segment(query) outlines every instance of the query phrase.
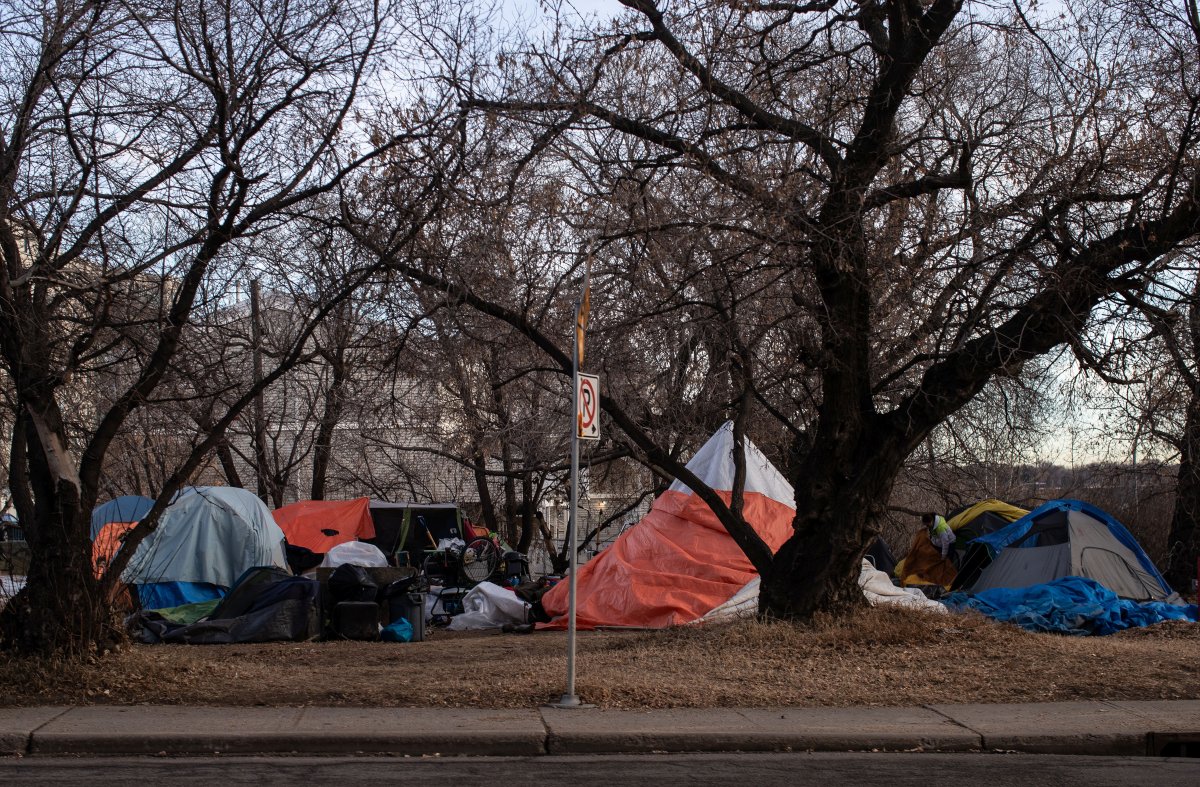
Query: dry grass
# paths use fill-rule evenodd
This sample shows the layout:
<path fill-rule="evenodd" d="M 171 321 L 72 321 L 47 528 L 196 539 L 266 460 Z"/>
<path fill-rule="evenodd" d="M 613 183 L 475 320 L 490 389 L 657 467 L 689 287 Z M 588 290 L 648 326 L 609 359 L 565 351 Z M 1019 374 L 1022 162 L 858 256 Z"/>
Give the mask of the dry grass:
<path fill-rule="evenodd" d="M 1200 625 L 1169 623 L 1103 638 L 1032 634 L 973 615 L 933 616 L 901 610 L 866 609 L 847 617 L 807 626 L 752 622 L 651 632 L 592 632 L 579 635 L 578 692 L 603 707 L 853 706 L 1100 699 L 1200 699 L 1197 659 Z M 494 633 L 460 634 L 437 631 L 421 644 L 335 642 L 220 646 L 131 646 L 86 664 L 0 660 L 0 706 L 58 704 L 335 705 L 519 708 L 536 706 L 562 694 L 565 671 L 565 635 L 555 631 L 522 636 Z"/>

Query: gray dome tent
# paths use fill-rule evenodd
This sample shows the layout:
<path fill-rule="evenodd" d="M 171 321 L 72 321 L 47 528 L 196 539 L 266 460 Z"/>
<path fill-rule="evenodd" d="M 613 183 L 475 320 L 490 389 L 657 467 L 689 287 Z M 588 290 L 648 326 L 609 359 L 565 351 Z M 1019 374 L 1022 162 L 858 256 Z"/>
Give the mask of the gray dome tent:
<path fill-rule="evenodd" d="M 229 487 L 190 487 L 181 490 L 163 514 L 157 528 L 141 542 L 122 575 L 123 581 L 136 587 L 142 606 L 151 609 L 219 598 L 250 568 L 266 566 L 287 570 L 283 532 L 275 522 L 270 511 L 255 494 L 245 489 Z"/>
<path fill-rule="evenodd" d="M 1182 603 L 1129 531 L 1109 514 L 1096 507 L 1078 500 L 1055 500 L 1042 506 L 1003 529 L 977 539 L 971 544 L 978 554 L 985 552 L 991 559 L 968 589 L 971 594 L 998 588 L 1021 588 L 1050 582 L 1061 577 L 1076 576 L 1092 579 L 1121 597 L 1137 601 L 1159 601 Z"/>

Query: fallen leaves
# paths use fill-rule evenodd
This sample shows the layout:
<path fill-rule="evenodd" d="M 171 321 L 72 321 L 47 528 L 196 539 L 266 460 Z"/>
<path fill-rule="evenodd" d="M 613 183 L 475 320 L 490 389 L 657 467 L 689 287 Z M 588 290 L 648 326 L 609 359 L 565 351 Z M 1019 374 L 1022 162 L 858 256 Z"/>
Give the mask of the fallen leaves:
<path fill-rule="evenodd" d="M 873 706 L 957 702 L 1005 702 L 1089 699 L 1200 699 L 1200 683 L 1194 679 L 1200 624 L 1170 623 L 1102 638 L 1032 634 L 970 614 L 947 619 L 904 610 L 864 609 L 846 617 L 819 621 L 809 626 L 748 621 L 719 626 L 694 626 L 654 632 L 581 632 L 578 647 L 577 693 L 602 707 Z M 20 661 L 0 656 L 0 705 L 86 704 L 307 705 L 527 708 L 558 698 L 565 685 L 565 636 L 559 631 L 526 636 L 436 631 L 423 643 L 322 642 L 224 646 L 133 646 L 86 663 Z"/>

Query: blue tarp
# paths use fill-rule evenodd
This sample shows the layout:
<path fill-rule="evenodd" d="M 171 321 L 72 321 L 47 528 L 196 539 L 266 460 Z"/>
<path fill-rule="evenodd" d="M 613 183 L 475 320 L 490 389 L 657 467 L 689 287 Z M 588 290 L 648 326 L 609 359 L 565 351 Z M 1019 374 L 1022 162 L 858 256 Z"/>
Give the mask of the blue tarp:
<path fill-rule="evenodd" d="M 1162 602 L 1137 602 L 1121 598 L 1094 580 L 1070 575 L 1048 583 L 1022 588 L 999 588 L 983 591 L 977 594 L 954 593 L 939 599 L 953 609 L 973 609 L 999 621 L 1014 623 L 1030 631 L 1088 635 L 1107 635 L 1127 628 L 1142 627 L 1169 620 L 1197 621 L 1199 617 L 1197 605 L 1179 605 Z"/>
<path fill-rule="evenodd" d="M 134 585 L 142 609 L 157 609 L 170 608 L 223 598 L 226 590 L 209 583 L 181 582 L 161 582 Z"/>

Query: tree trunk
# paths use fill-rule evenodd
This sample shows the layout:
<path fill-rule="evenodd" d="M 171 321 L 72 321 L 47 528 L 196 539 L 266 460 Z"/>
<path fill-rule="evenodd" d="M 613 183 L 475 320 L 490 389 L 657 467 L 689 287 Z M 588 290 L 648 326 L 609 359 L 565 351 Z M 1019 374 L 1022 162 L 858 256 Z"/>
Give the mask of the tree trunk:
<path fill-rule="evenodd" d="M 58 486 L 59 494 L 53 507 L 39 513 L 35 520 L 42 535 L 37 549 L 32 549 L 26 585 L 0 612 L 0 637 L 5 649 L 26 654 L 64 654 L 77 655 L 117 638 L 115 627 L 110 627 L 107 613 L 98 599 L 97 585 L 91 565 L 91 543 L 89 538 L 90 512 L 81 511 L 75 487 L 63 480 Z"/>
<path fill-rule="evenodd" d="M 810 437 L 796 438 L 788 471 L 795 491 L 796 512 L 793 533 L 776 554 L 761 581 L 760 614 L 787 619 L 810 619 L 815 612 L 836 612 L 863 602 L 857 585 L 858 565 L 869 543 L 868 532 L 876 503 L 890 487 L 895 469 L 880 486 L 870 469 L 878 463 L 875 452 L 880 449 L 872 427 L 875 415 L 870 389 L 870 293 L 866 283 L 866 253 L 860 216 L 853 211 L 855 189 L 844 185 L 825 202 L 822 218 L 832 230 L 811 251 L 813 267 L 826 309 L 821 316 L 822 345 L 831 360 L 822 377 L 823 399 Z"/>
<path fill-rule="evenodd" d="M 1168 538 L 1168 551 L 1165 578 L 1175 591 L 1188 592 L 1197 576 L 1197 561 L 1200 556 L 1200 535 L 1195 524 L 1200 513 L 1200 388 L 1194 388 L 1191 394 L 1181 444 L 1181 455 L 1178 473 L 1175 505 Z"/>
<path fill-rule="evenodd" d="M 485 472 L 486 460 L 482 452 L 477 450 L 472 457 L 472 465 L 484 523 L 488 530 L 494 532 L 499 532 L 495 508 L 492 498 L 487 476 Z"/>
<path fill-rule="evenodd" d="M 218 444 L 215 451 L 225 477 L 227 486 L 243 488 L 243 484 L 238 471 L 234 454 L 228 440 L 222 439 Z M 210 413 L 200 413 L 193 415 L 193 420 L 204 434 L 210 434 L 214 427 L 213 420 Z"/>
<path fill-rule="evenodd" d="M 789 538 L 776 554 L 768 574 L 762 578 L 759 602 L 759 614 L 769 618 L 808 620 L 817 612 L 838 612 L 862 604 L 863 596 L 857 585 L 858 573 L 855 569 L 866 549 L 844 529 L 826 529 L 818 523 L 806 525 L 806 530 Z"/>
<path fill-rule="evenodd" d="M 243 483 L 238 472 L 234 456 L 228 441 L 222 440 L 217 448 L 217 455 L 228 485 L 232 487 L 243 488 Z"/>
<path fill-rule="evenodd" d="M 494 344 L 490 349 L 490 362 L 487 366 L 488 381 L 491 392 L 492 401 L 500 435 L 500 454 L 501 466 L 504 473 L 502 486 L 504 515 L 502 538 L 511 545 L 521 540 L 517 520 L 519 507 L 516 490 L 516 480 L 513 474 L 514 460 L 513 454 L 511 420 L 505 399 L 503 385 L 497 373 L 501 365 L 497 348 Z"/>
<path fill-rule="evenodd" d="M 547 555 L 551 563 L 552 572 L 559 575 L 564 575 L 569 567 L 569 561 L 555 547 L 553 535 L 545 518 L 540 511 L 535 514 L 536 523 L 543 540 Z"/>
<path fill-rule="evenodd" d="M 45 415 L 32 414 L 24 419 L 26 426 L 22 431 L 26 450 L 28 479 L 34 505 L 31 530 L 37 535 L 30 543 L 31 556 L 26 585 L 0 612 L 0 640 L 7 650 L 28 654 L 80 654 L 97 645 L 103 645 L 115 632 L 109 628 L 107 614 L 98 600 L 97 585 L 91 562 L 90 519 L 92 501 L 81 501 L 79 481 L 57 474 L 51 469 L 70 460 L 63 450 L 66 441 L 61 429 L 53 425 L 62 423 L 52 402 L 45 410 Z M 47 460 L 43 433 L 55 443 L 48 448 L 57 455 L 53 462 Z"/>
<path fill-rule="evenodd" d="M 759 610 L 762 615 L 777 618 L 807 620 L 819 612 L 837 613 L 865 602 L 857 581 L 861 572 L 861 560 L 878 529 L 876 524 L 907 453 L 894 434 L 886 437 L 863 408 L 846 408 L 841 400 L 823 407 L 814 442 L 809 446 L 798 439 L 793 454 L 803 458 L 788 469 L 797 499 L 793 534 L 777 552 L 762 580 Z"/>
<path fill-rule="evenodd" d="M 274 508 L 281 508 L 285 503 L 285 494 L 287 486 L 287 476 L 284 476 L 273 483 L 271 494 L 272 502 Z"/>
<path fill-rule="evenodd" d="M 8 483 L 13 504 L 24 531 L 27 543 L 32 545 L 36 542 L 38 533 L 35 521 L 35 507 L 28 468 L 28 459 L 26 435 L 28 428 L 28 417 L 23 408 L 19 408 L 14 421 L 12 433 Z"/>
<path fill-rule="evenodd" d="M 340 357 L 331 359 L 332 377 L 330 387 L 326 394 L 324 410 L 320 421 L 316 443 L 314 449 L 311 496 L 311 500 L 324 500 L 329 466 L 332 454 L 332 444 L 335 429 L 341 418 L 343 399 L 342 393 L 345 381 L 345 367 Z"/>
<path fill-rule="evenodd" d="M 534 502 L 533 498 L 534 490 L 532 473 L 527 472 L 522 477 L 522 496 L 520 526 L 519 536 L 513 544 L 515 550 L 523 554 L 527 554 L 533 537 Z"/>
<path fill-rule="evenodd" d="M 517 521 L 519 507 L 516 491 L 516 481 L 512 473 L 513 462 L 509 442 L 505 439 L 502 443 L 502 467 L 505 472 L 503 487 L 505 516 L 502 537 L 510 544 L 516 543 L 520 540 L 519 527 Z"/>
<path fill-rule="evenodd" d="M 272 476 L 270 471 L 266 443 L 266 419 L 263 392 L 259 391 L 255 395 L 253 403 L 253 445 L 254 451 L 257 495 L 268 505 L 274 496 L 271 482 Z M 253 279 L 250 284 L 251 330 L 252 338 L 252 363 L 253 381 L 256 385 L 261 381 L 263 373 L 262 344 L 260 317 L 260 293 L 258 279 Z"/>
<path fill-rule="evenodd" d="M 762 615 L 774 618 L 808 620 L 817 612 L 838 612 L 862 604 L 863 596 L 857 584 L 860 562 L 869 544 L 876 499 L 867 491 L 845 483 L 837 483 L 830 473 L 822 477 L 811 477 L 796 485 L 797 511 L 794 522 L 794 533 L 779 549 L 762 579 L 759 610 Z"/>

